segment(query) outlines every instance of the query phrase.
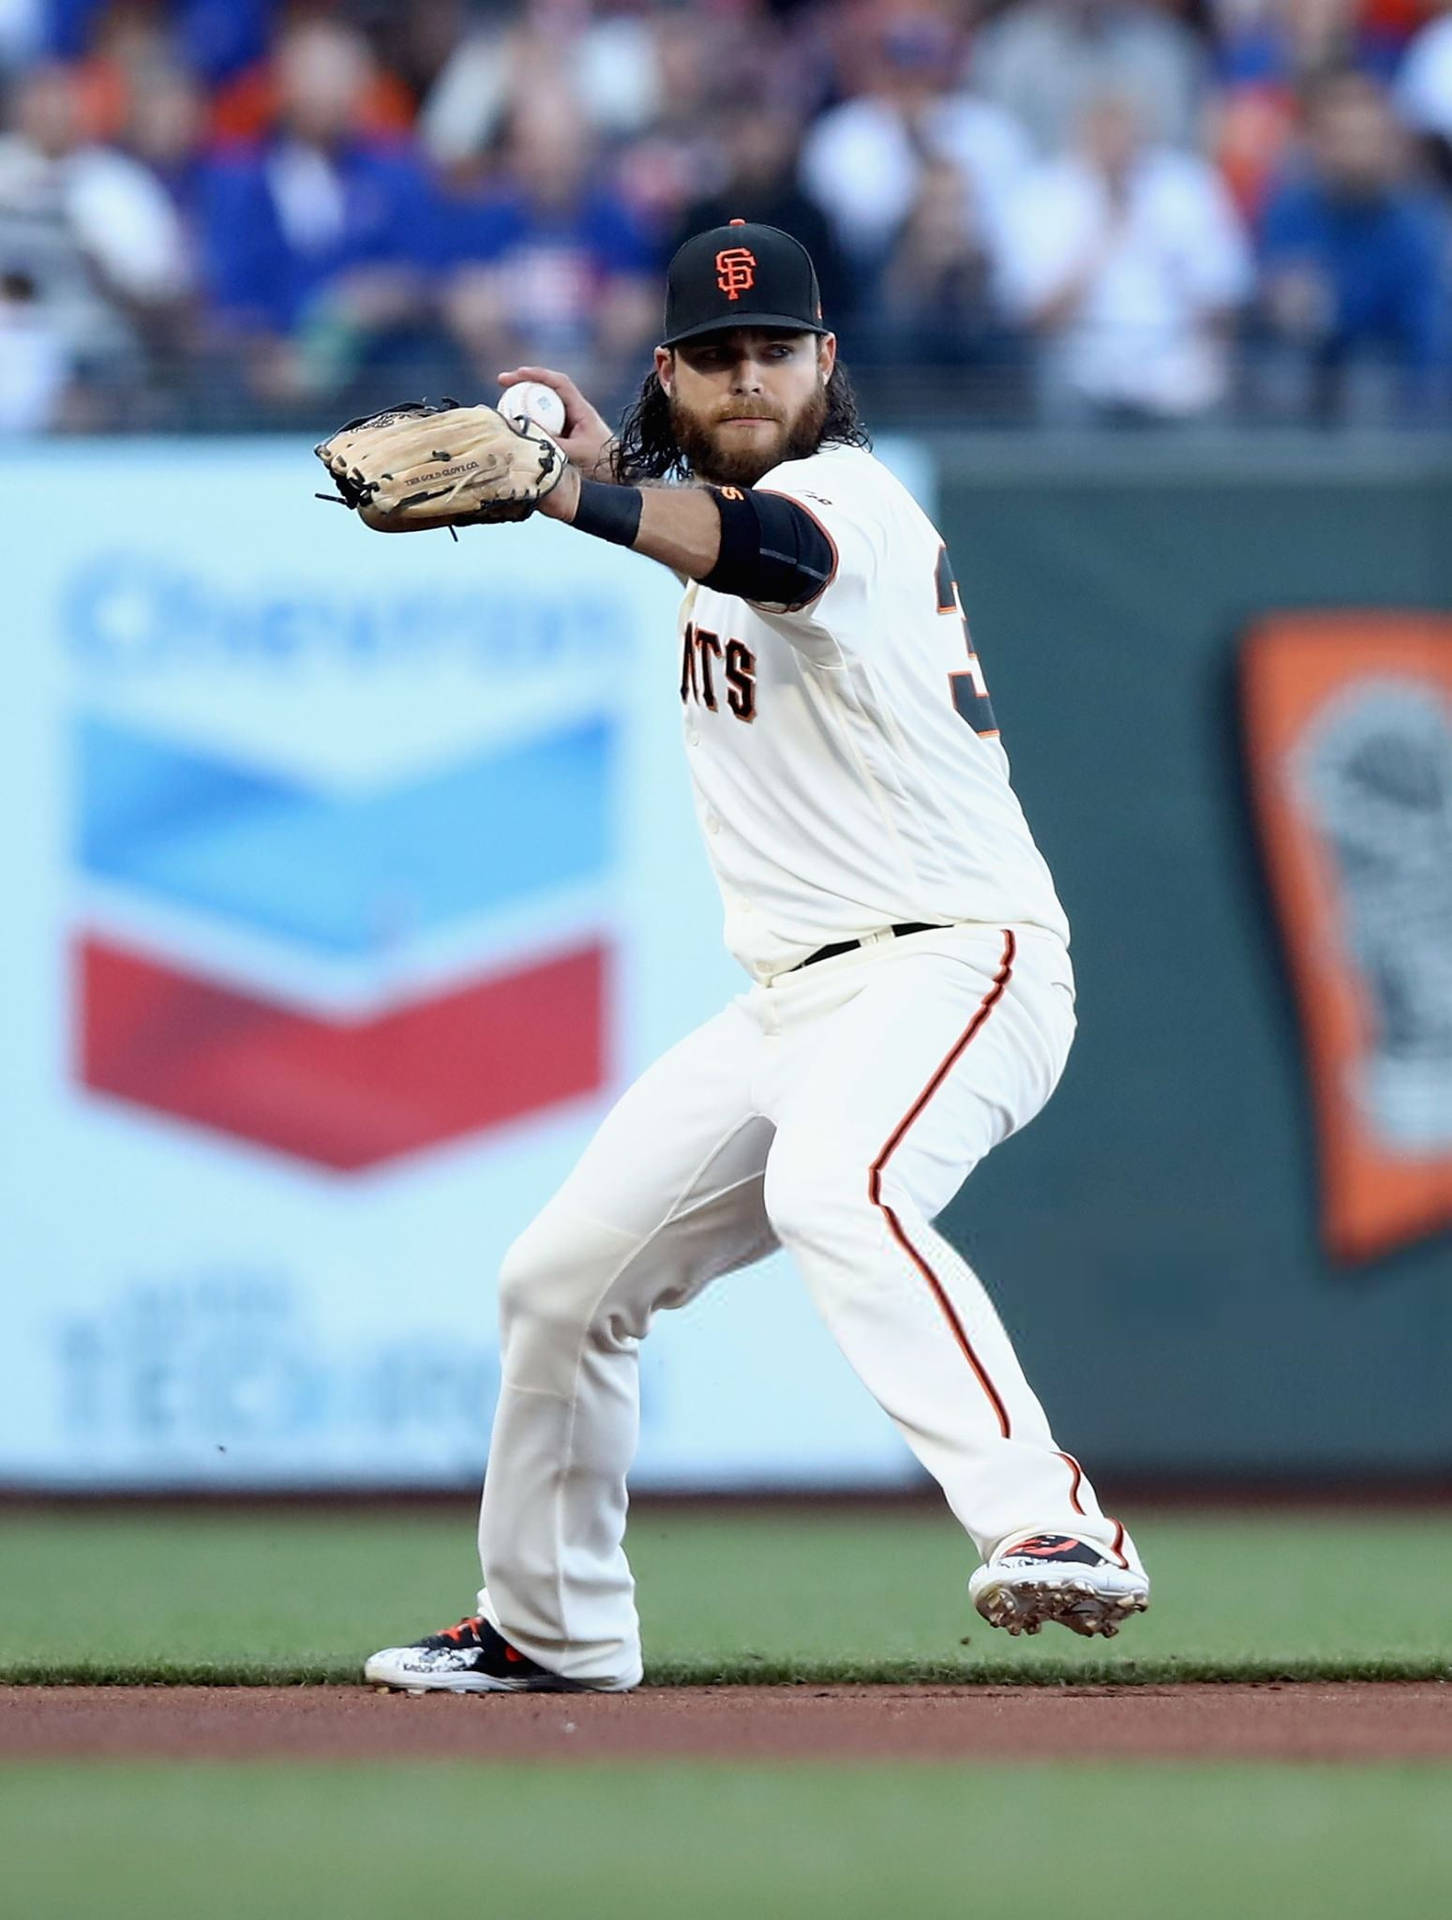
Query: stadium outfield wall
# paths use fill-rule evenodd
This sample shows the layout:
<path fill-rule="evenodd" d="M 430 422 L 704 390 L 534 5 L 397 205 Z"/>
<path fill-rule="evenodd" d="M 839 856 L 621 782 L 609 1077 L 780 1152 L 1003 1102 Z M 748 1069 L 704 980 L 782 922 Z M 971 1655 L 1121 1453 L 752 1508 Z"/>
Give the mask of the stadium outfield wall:
<path fill-rule="evenodd" d="M 736 988 L 678 754 L 673 582 L 661 571 L 542 522 L 468 537 L 378 541 L 312 498 L 314 463 L 297 442 L 227 443 L 228 499 L 204 442 L 50 445 L 0 477 L 14 560 L 7 583 L 3 875 L 9 929 L 0 1010 L 4 1348 L 0 1355 L 0 1485 L 38 1488 L 464 1486 L 478 1477 L 497 1377 L 492 1276 L 508 1240 L 562 1175 L 619 1087 Z M 1452 451 L 1430 440 L 1161 438 L 1102 441 L 944 437 L 888 450 L 940 514 L 1020 789 L 1074 921 L 1082 1033 L 1062 1089 L 1038 1123 L 981 1170 L 944 1219 L 996 1293 L 1067 1447 L 1108 1468 L 1160 1474 L 1419 1472 L 1452 1464 L 1452 975 L 1452 646 L 1438 620 L 1452 610 Z M 912 1461 L 830 1346 L 788 1268 L 773 1261 L 661 1321 L 645 1349 L 641 1488 L 910 1485 Z M 1265 686 L 1246 681 L 1249 634 L 1260 634 Z"/>
<path fill-rule="evenodd" d="M 987 440 L 939 444 L 941 511 L 1019 788 L 1072 920 L 1081 1030 L 1063 1085 L 1041 1119 L 962 1191 L 946 1222 L 991 1283 L 1066 1446 L 1123 1471 L 1322 1474 L 1443 1470 L 1452 1459 L 1452 620 L 1452 444 L 1443 436 L 1144 436 L 1089 441 Z M 1328 1021 L 1344 1030 L 1339 1052 L 1325 1043 Z"/>

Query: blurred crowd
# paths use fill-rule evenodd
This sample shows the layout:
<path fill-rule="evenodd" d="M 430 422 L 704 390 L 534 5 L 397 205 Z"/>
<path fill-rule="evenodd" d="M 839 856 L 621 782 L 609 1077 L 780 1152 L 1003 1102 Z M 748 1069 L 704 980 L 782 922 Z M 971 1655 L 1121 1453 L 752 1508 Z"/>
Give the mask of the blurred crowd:
<path fill-rule="evenodd" d="M 1059 423 L 1221 420 L 1442 423 L 1452 416 L 1452 0 L 595 0 L 0 0 L 0 432 L 302 425 L 424 391 L 493 394 L 496 369 L 533 360 L 566 368 L 609 406 L 637 383 L 658 330 L 662 265 L 684 234 L 738 215 L 786 227 L 814 252 L 827 311 L 860 382 L 909 414 Z"/>

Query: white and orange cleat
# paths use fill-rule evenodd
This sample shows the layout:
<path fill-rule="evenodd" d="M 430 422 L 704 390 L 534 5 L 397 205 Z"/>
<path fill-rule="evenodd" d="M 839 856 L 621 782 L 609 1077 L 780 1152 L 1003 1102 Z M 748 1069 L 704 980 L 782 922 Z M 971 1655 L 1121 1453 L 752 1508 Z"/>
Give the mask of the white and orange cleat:
<path fill-rule="evenodd" d="M 547 1671 L 514 1648 L 485 1618 L 470 1615 L 453 1626 L 409 1645 L 384 1649 L 368 1658 L 364 1668 L 364 1681 L 378 1687 L 413 1693 L 432 1691 L 465 1692 L 584 1691 L 582 1685 Z"/>
<path fill-rule="evenodd" d="M 1112 1637 L 1129 1616 L 1146 1610 L 1149 1600 L 1149 1581 L 1142 1568 L 1120 1555 L 1118 1561 L 1088 1542 L 1063 1534 L 1030 1533 L 1009 1538 L 969 1580 L 969 1597 L 985 1620 L 1014 1634 L 1037 1634 L 1044 1623 L 1057 1623 L 1084 1637 Z"/>

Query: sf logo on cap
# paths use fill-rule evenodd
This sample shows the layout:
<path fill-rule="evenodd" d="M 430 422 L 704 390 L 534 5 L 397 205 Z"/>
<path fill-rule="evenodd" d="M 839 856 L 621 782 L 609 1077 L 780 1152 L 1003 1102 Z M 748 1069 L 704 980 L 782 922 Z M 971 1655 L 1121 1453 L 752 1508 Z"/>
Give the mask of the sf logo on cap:
<path fill-rule="evenodd" d="M 757 262 L 753 253 L 745 247 L 723 249 L 715 255 L 718 287 L 733 301 L 754 287 Z"/>

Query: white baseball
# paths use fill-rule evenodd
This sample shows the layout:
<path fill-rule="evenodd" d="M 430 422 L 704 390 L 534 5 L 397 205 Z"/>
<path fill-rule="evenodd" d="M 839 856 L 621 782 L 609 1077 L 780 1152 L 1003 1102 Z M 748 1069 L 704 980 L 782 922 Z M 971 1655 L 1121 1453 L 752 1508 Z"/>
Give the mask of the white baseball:
<path fill-rule="evenodd" d="M 558 434 L 564 429 L 566 414 L 564 402 L 555 390 L 541 382 L 527 380 L 514 383 L 506 388 L 499 402 L 499 411 L 518 424 L 529 419 L 553 436 Z"/>

